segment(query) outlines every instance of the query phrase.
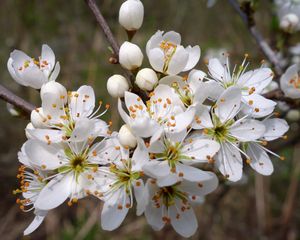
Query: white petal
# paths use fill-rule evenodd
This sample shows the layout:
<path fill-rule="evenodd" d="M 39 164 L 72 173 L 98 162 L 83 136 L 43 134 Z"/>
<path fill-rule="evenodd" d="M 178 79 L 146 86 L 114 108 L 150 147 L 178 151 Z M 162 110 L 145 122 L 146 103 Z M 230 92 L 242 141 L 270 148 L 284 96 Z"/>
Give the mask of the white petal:
<path fill-rule="evenodd" d="M 186 50 L 188 53 L 189 54 L 188 61 L 183 71 L 187 71 L 193 68 L 198 62 L 200 58 L 201 52 L 200 48 L 198 45 L 193 47 L 189 46 L 186 49 Z"/>
<path fill-rule="evenodd" d="M 230 75 L 225 66 L 221 63 L 219 59 L 213 58 L 209 60 L 208 67 L 210 73 L 213 78 L 225 83 L 231 81 L 231 79 Z"/>
<path fill-rule="evenodd" d="M 48 78 L 43 73 L 37 66 L 33 65 L 28 67 L 19 75 L 27 85 L 35 89 L 40 89 L 44 83 L 45 84 L 48 80 Z"/>
<path fill-rule="evenodd" d="M 31 223 L 24 231 L 24 235 L 28 235 L 35 231 L 41 224 L 43 221 L 45 217 L 46 216 L 42 216 L 36 215 L 34 219 Z"/>
<path fill-rule="evenodd" d="M 198 223 L 193 209 L 191 208 L 187 209 L 184 211 L 179 210 L 181 205 L 182 204 L 178 203 L 178 207 L 172 206 L 169 209 L 169 215 L 171 220 L 171 224 L 176 232 L 180 234 L 182 236 L 186 238 L 190 237 L 195 234 L 196 231 L 198 227 Z"/>
<path fill-rule="evenodd" d="M 173 105 L 179 106 L 180 108 L 185 109 L 179 97 L 173 90 L 170 86 L 167 86 L 162 84 L 157 86 L 154 91 L 154 95 L 151 97 L 150 101 L 158 101 L 157 105 L 161 104 L 162 105 L 164 104 L 166 99 L 170 99 Z M 161 107 L 159 112 L 156 112 L 157 115 L 161 114 L 166 110 L 162 107 Z M 161 103 L 159 103 L 158 99 L 162 99 Z"/>
<path fill-rule="evenodd" d="M 149 50 L 148 56 L 150 64 L 154 70 L 158 71 L 159 72 L 163 72 L 164 62 L 164 53 L 160 48 L 157 48 Z"/>
<path fill-rule="evenodd" d="M 235 182 L 241 179 L 242 175 L 242 172 L 243 164 L 240 152 L 231 145 L 228 143 L 223 143 L 216 157 L 216 165 L 221 173 L 225 176 L 231 181 Z"/>
<path fill-rule="evenodd" d="M 163 40 L 169 42 L 174 43 L 172 44 L 179 45 L 181 42 L 181 37 L 179 33 L 172 31 L 168 31 L 170 32 L 166 32 L 163 36 Z"/>
<path fill-rule="evenodd" d="M 246 104 L 249 109 L 248 111 L 243 111 L 247 114 L 249 114 L 254 117 L 263 117 L 271 113 L 274 109 L 276 105 L 276 102 L 273 101 L 265 98 L 263 96 L 256 94 L 250 94 L 252 95 L 242 97 L 242 101 Z"/>
<path fill-rule="evenodd" d="M 148 200 L 148 197 L 146 193 L 145 195 L 146 190 L 144 184 L 144 182 L 140 179 L 133 182 L 134 195 L 137 203 L 137 205 L 136 213 L 139 217 L 145 210 L 146 204 Z"/>
<path fill-rule="evenodd" d="M 163 40 L 163 33 L 165 32 L 158 30 L 149 40 L 147 43 L 146 47 L 146 51 L 149 58 L 149 53 L 151 49 L 160 47 L 160 44 Z"/>
<path fill-rule="evenodd" d="M 15 70 L 12 65 L 13 63 L 13 59 L 11 58 L 9 58 L 7 63 L 7 67 L 10 74 L 15 81 L 20 84 L 26 86 L 28 86 L 26 82 L 22 81 L 22 79 L 17 75 L 16 74 Z"/>
<path fill-rule="evenodd" d="M 63 141 L 63 136 L 64 138 L 65 134 L 62 130 L 46 129 L 40 129 L 36 128 L 38 129 L 26 129 L 26 132 L 31 135 L 32 140 L 33 139 L 36 139 L 44 142 L 45 143 L 50 143 L 50 144 L 54 143 L 58 143 Z"/>
<path fill-rule="evenodd" d="M 233 87 L 229 87 L 229 88 L 225 90 L 219 98 L 216 104 L 215 111 L 216 114 L 222 123 L 224 123 L 228 120 L 232 119 L 236 116 L 240 109 L 241 99 L 241 92 L 239 88 Z"/>
<path fill-rule="evenodd" d="M 169 173 L 170 175 L 170 168 L 167 162 L 168 161 L 160 161 L 152 160 L 146 165 L 144 165 L 143 170 L 144 170 L 146 174 L 150 175 L 152 177 L 157 178 L 161 178 L 167 176 Z"/>
<path fill-rule="evenodd" d="M 24 146 L 26 154 L 30 160 L 30 164 L 31 163 L 36 166 L 43 168 L 45 170 L 53 170 L 58 168 L 61 166 L 60 161 L 59 157 L 58 159 L 58 154 L 61 149 L 59 148 L 48 145 L 46 143 L 38 141 L 39 140 L 28 140 L 25 144 Z"/>
<path fill-rule="evenodd" d="M 139 139 L 138 144 L 132 156 L 132 166 L 131 170 L 134 171 L 142 171 L 142 167 L 149 162 L 149 155 L 146 147 L 143 140 Z"/>
<path fill-rule="evenodd" d="M 286 120 L 277 118 L 272 118 L 274 119 L 267 119 L 263 121 L 264 126 L 265 124 L 266 130 L 264 134 L 263 139 L 270 141 L 274 140 L 282 136 L 288 131 L 289 127 L 288 122 L 287 124 Z"/>
<path fill-rule="evenodd" d="M 75 127 L 71 135 L 69 140 L 75 142 L 81 142 L 87 140 L 91 135 L 95 135 L 93 133 L 93 131 L 95 128 L 95 123 L 93 120 L 86 118 L 81 118 L 76 121 Z"/>
<path fill-rule="evenodd" d="M 46 61 L 50 64 L 51 68 L 51 71 L 54 67 L 55 63 L 55 56 L 53 51 L 48 45 L 44 44 L 42 46 L 41 59 L 42 61 Z"/>
<path fill-rule="evenodd" d="M 173 87 L 171 86 L 175 83 L 179 85 L 178 86 L 181 88 L 185 86 L 185 82 L 184 82 L 182 77 L 181 76 L 173 75 L 171 76 L 166 76 L 162 78 L 159 80 L 159 84 L 163 84 Z"/>
<path fill-rule="evenodd" d="M 129 209 L 124 206 L 122 206 L 122 210 L 118 208 L 119 204 L 111 205 L 110 205 L 106 203 L 103 206 L 102 212 L 101 215 L 101 225 L 104 230 L 111 231 L 119 227 L 125 218 L 127 214 Z M 124 200 L 123 199 L 123 197 L 121 197 L 120 201 Z M 126 200 L 127 202 L 124 203 L 128 203 L 128 199 L 127 197 Z"/>
<path fill-rule="evenodd" d="M 177 48 L 174 54 L 171 58 L 168 65 L 167 72 L 170 75 L 176 75 L 184 70 L 184 69 L 188 62 L 189 58 L 189 53 L 181 46 L 177 46 Z"/>
<path fill-rule="evenodd" d="M 50 76 L 49 81 L 55 81 L 57 78 L 60 72 L 60 64 L 58 61 L 55 66 L 53 71 Z"/>
<path fill-rule="evenodd" d="M 132 107 L 136 105 L 141 106 L 142 110 L 143 109 L 142 111 L 146 111 L 146 107 L 145 105 L 139 96 L 133 93 L 126 91 L 124 95 L 125 101 L 126 106 L 129 111 L 130 107 Z"/>
<path fill-rule="evenodd" d="M 196 107 L 195 120 L 192 125 L 192 128 L 195 129 L 212 128 L 213 126 L 212 120 L 211 119 L 210 112 L 209 108 L 203 105 L 199 104 Z"/>
<path fill-rule="evenodd" d="M 246 152 L 249 156 L 251 160 L 250 163 L 250 165 L 254 170 L 263 175 L 271 175 L 273 171 L 274 170 L 273 165 L 268 155 L 263 149 L 258 146 L 258 144 L 252 143 L 251 143 L 247 146 L 247 150 Z"/>
<path fill-rule="evenodd" d="M 300 98 L 300 90 L 296 83 L 299 77 L 299 75 L 298 73 L 300 68 L 299 64 L 295 64 L 291 66 L 290 66 L 282 76 L 281 75 L 280 84 L 281 88 L 286 96 L 291 98 L 296 99 Z"/>
<path fill-rule="evenodd" d="M 72 92 L 72 96 L 69 98 L 71 99 L 69 105 L 72 117 L 75 119 L 81 117 L 86 117 L 90 116 L 94 109 L 95 105 L 95 96 L 93 88 L 89 86 L 84 85 L 79 88 L 76 92 Z"/>
<path fill-rule="evenodd" d="M 71 189 L 72 181 L 75 181 L 74 177 L 72 173 L 70 173 L 66 175 L 59 175 L 53 179 L 43 188 L 38 197 L 34 205 L 36 209 L 37 208 L 43 210 L 49 210 L 57 207 L 63 203 L 70 195 L 71 193 Z"/>
<path fill-rule="evenodd" d="M 253 141 L 258 139 L 263 136 L 264 133 L 266 129 L 263 123 L 257 120 L 250 119 L 246 119 L 241 121 L 236 122 L 234 126 L 230 128 L 229 133 L 230 131 L 230 134 L 242 142 Z"/>
<path fill-rule="evenodd" d="M 257 94 L 261 93 L 270 83 L 271 82 L 274 75 L 271 69 L 269 68 L 261 68 L 253 71 L 249 71 L 245 73 L 238 79 L 237 84 L 242 87 L 248 87 L 248 89 L 251 89 L 253 86 L 255 89 L 255 91 L 253 91 Z"/>
<path fill-rule="evenodd" d="M 219 143 L 215 141 L 206 139 L 197 139 L 197 134 L 193 134 L 193 135 L 185 140 L 189 144 L 184 144 L 183 148 L 182 149 L 182 154 L 189 157 L 193 158 L 193 160 L 183 160 L 183 162 L 196 161 L 204 161 L 206 162 L 208 157 L 212 157 L 219 151 L 220 147 Z"/>
<path fill-rule="evenodd" d="M 172 173 L 174 172 L 169 171 L 169 174 L 167 176 L 163 177 L 161 177 L 157 178 L 157 182 L 156 184 L 160 187 L 171 186 L 178 182 L 183 178 L 179 177 L 177 173 Z"/>
<path fill-rule="evenodd" d="M 176 125 L 171 127 L 166 128 L 165 131 L 168 132 L 172 132 L 176 133 L 180 132 L 184 130 L 193 122 L 196 111 L 195 107 L 191 106 L 186 111 L 176 115 L 175 117 L 175 121 Z"/>
<path fill-rule="evenodd" d="M 183 177 L 182 178 L 188 181 L 195 182 L 200 182 L 205 181 L 212 178 L 210 172 L 203 171 L 195 167 L 189 166 L 182 164 L 178 164 L 177 163 L 176 168 L 177 173 L 183 173 Z"/>

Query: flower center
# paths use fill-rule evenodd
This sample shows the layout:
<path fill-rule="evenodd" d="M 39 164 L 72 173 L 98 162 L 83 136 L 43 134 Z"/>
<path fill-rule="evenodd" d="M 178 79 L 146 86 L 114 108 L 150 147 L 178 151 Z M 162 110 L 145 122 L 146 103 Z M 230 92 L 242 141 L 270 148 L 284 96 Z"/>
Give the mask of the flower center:
<path fill-rule="evenodd" d="M 176 185 L 172 186 L 170 186 L 161 188 L 156 192 L 152 199 L 154 202 L 158 203 L 160 198 L 161 199 L 162 199 L 163 204 L 168 207 L 169 207 L 175 204 L 175 200 L 178 199 L 182 200 L 183 202 L 187 203 L 187 194 L 179 190 L 178 190 Z"/>
<path fill-rule="evenodd" d="M 86 164 L 86 158 L 82 156 L 78 155 L 79 156 L 76 156 L 70 160 L 70 164 L 72 169 L 76 172 L 79 173 L 83 171 Z"/>
<path fill-rule="evenodd" d="M 289 82 L 290 86 L 291 85 L 296 89 L 300 89 L 300 76 L 299 75 L 295 75 Z"/>
<path fill-rule="evenodd" d="M 176 51 L 177 47 L 177 45 L 171 42 L 167 41 L 162 41 L 160 44 L 160 48 L 163 50 L 164 54 L 164 64 L 163 71 L 166 72 L 167 72 L 169 64 L 172 58 Z"/>

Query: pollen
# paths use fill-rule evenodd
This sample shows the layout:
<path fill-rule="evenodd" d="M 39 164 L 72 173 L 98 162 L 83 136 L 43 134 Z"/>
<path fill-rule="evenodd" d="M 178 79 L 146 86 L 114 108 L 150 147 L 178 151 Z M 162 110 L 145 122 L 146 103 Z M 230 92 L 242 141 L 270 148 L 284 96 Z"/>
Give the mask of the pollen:
<path fill-rule="evenodd" d="M 117 210 L 122 210 L 123 208 L 123 207 L 120 203 L 117 208 L 119 209 Z"/>
<path fill-rule="evenodd" d="M 259 112 L 260 111 L 259 108 L 255 108 L 254 110 L 255 112 Z"/>
<path fill-rule="evenodd" d="M 248 101 L 249 105 L 253 105 L 253 100 L 250 100 Z"/>

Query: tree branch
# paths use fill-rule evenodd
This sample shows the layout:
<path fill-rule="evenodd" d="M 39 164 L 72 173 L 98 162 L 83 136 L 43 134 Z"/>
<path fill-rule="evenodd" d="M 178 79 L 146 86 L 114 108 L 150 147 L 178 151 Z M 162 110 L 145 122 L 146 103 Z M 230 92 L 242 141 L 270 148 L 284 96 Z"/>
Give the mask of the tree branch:
<path fill-rule="evenodd" d="M 95 17 L 97 22 L 100 26 L 103 31 L 117 58 L 118 58 L 119 49 L 119 45 L 113 35 L 109 27 L 100 10 L 96 4 L 95 0 L 85 0 L 92 12 Z"/>
<path fill-rule="evenodd" d="M 35 109 L 35 106 L 32 104 L 19 97 L 9 90 L 2 85 L 0 83 L 0 98 L 9 103 L 15 106 L 15 107 L 19 109 L 27 115 L 29 116 L 30 115 L 31 111 Z"/>
<path fill-rule="evenodd" d="M 240 16 L 250 32 L 253 37 L 256 41 L 260 48 L 263 53 L 274 67 L 276 74 L 280 76 L 283 72 L 278 58 L 275 53 L 263 37 L 255 25 L 254 20 L 250 14 L 246 14 L 240 7 L 239 3 L 235 0 L 228 0 L 235 10 Z"/>

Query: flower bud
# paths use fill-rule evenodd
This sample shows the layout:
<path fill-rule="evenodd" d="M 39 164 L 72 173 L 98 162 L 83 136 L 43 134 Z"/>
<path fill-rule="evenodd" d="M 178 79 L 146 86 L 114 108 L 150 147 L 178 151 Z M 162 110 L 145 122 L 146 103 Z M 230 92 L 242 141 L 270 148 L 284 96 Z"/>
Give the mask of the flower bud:
<path fill-rule="evenodd" d="M 38 108 L 36 109 L 31 112 L 31 117 L 30 115 L 31 121 L 31 122 L 34 128 L 43 128 L 48 127 L 45 124 L 45 120 L 43 112 L 43 109 L 42 108 Z"/>
<path fill-rule="evenodd" d="M 110 77 L 107 82 L 107 89 L 109 94 L 113 97 L 124 97 L 124 93 L 129 90 L 129 85 L 126 78 L 121 75 L 114 75 Z"/>
<path fill-rule="evenodd" d="M 63 102 L 66 103 L 67 101 L 67 91 L 65 87 L 59 83 L 54 81 L 50 81 L 42 86 L 40 94 L 42 100 L 44 95 L 50 93 L 55 95 L 59 98 L 65 101 Z"/>
<path fill-rule="evenodd" d="M 124 42 L 120 48 L 119 55 L 119 61 L 122 66 L 123 67 L 129 70 L 134 70 L 138 68 L 142 65 L 143 58 L 143 54 L 140 48 L 136 45 L 126 41 L 127 42 Z"/>
<path fill-rule="evenodd" d="M 137 73 L 135 84 L 136 83 L 140 89 L 144 90 L 149 91 L 153 90 L 154 86 L 157 84 L 158 80 L 157 73 L 156 75 L 155 71 L 149 68 L 145 68 L 141 70 Z"/>
<path fill-rule="evenodd" d="M 125 29 L 129 31 L 133 31 L 138 30 L 141 26 L 143 22 L 144 12 L 144 7 L 141 1 L 139 0 L 126 0 L 121 6 L 119 12 L 119 22 Z"/>
<path fill-rule="evenodd" d="M 292 121 L 293 122 L 299 121 L 300 117 L 300 111 L 295 109 L 291 109 L 293 110 L 288 111 L 287 116 L 286 116 L 288 120 Z"/>
<path fill-rule="evenodd" d="M 119 140 L 119 142 L 123 145 L 121 146 L 132 148 L 136 147 L 137 143 L 137 139 L 136 138 L 132 133 L 130 128 L 125 124 L 120 128 L 118 136 Z"/>
<path fill-rule="evenodd" d="M 291 13 L 284 15 L 280 22 L 280 28 L 281 28 L 286 31 L 293 31 L 299 23 L 299 19 L 297 15 L 292 13 Z"/>

